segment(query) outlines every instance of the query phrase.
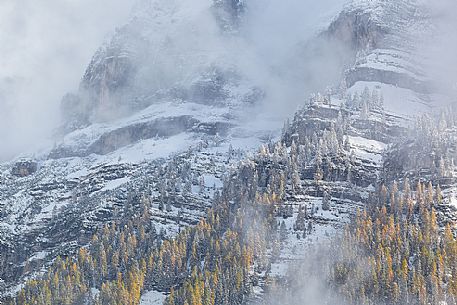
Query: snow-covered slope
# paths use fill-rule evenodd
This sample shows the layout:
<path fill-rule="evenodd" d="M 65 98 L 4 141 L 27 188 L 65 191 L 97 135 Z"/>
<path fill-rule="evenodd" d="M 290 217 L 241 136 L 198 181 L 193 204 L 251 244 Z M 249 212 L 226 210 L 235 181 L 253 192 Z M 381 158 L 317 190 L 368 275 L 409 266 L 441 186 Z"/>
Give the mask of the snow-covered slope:
<path fill-rule="evenodd" d="M 381 0 L 367 1 L 352 1 L 329 28 L 329 34 L 337 36 L 354 46 L 356 51 L 355 62 L 345 73 L 344 86 L 349 88 L 349 92 L 362 91 L 367 85 L 370 89 L 379 88 L 384 95 L 386 108 L 400 114 L 411 116 L 450 102 L 450 98 L 437 91 L 430 76 L 427 72 L 425 55 L 423 51 L 424 45 L 432 41 L 434 30 L 433 24 L 436 20 L 429 14 L 429 7 L 427 2 L 417 0 L 385 1 Z"/>
<path fill-rule="evenodd" d="M 200 0 L 196 1 L 141 1 L 130 23 L 120 28 L 110 42 L 100 48 L 86 70 L 78 92 L 64 97 L 62 104 L 64 124 L 54 147 L 46 148 L 34 155 L 26 155 L 1 165 L 0 186 L 0 238 L 2 275 L 8 289 L 59 255 L 66 254 L 85 243 L 95 229 L 114 219 L 121 219 L 137 208 L 124 206 L 134 198 L 141 200 L 142 194 L 153 194 L 152 213 L 156 226 L 167 230 L 166 237 L 173 236 L 181 226 L 194 224 L 205 212 L 215 191 L 221 187 L 223 175 L 231 165 L 244 156 L 244 151 L 256 148 L 263 142 L 278 134 L 283 122 L 264 116 L 258 124 L 254 119 L 258 101 L 262 99 L 264 93 L 237 70 L 233 56 L 226 46 L 238 38 L 223 34 L 235 28 L 236 14 L 241 13 L 241 3 L 238 10 L 232 11 L 233 6 L 226 1 Z M 31 168 L 22 168 L 32 163 Z"/>

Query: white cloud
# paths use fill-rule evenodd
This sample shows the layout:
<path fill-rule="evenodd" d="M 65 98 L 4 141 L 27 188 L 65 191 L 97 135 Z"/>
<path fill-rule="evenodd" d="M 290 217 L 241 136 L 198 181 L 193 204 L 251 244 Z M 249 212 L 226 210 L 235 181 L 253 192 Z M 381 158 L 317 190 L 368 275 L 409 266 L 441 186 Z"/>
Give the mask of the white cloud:
<path fill-rule="evenodd" d="M 95 50 L 114 30 L 116 26 L 126 22 L 134 0 L 1 0 L 0 6 L 0 159 L 37 145 L 49 135 L 58 122 L 58 105 L 64 93 L 77 89 L 81 76 Z"/>
<path fill-rule="evenodd" d="M 454 99 L 457 99 L 457 58 L 454 53 L 457 47 L 457 20 L 454 13 L 457 11 L 457 2 L 454 0 L 445 0 L 435 1 L 427 0 L 428 12 L 430 13 L 434 27 L 434 31 L 432 37 L 425 42 L 423 46 L 422 51 L 427 59 L 427 72 L 429 76 L 435 83 L 438 87 Z"/>

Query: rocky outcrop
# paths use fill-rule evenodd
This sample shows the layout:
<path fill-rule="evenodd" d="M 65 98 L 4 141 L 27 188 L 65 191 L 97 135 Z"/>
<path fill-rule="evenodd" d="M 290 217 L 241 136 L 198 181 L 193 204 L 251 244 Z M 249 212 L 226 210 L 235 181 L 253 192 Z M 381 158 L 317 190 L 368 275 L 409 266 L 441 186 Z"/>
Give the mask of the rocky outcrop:
<path fill-rule="evenodd" d="M 346 7 L 332 23 L 322 36 L 329 40 L 349 47 L 352 63 L 346 66 L 345 80 L 348 87 L 352 87 L 358 82 L 367 82 L 387 84 L 411 90 L 420 94 L 429 94 L 432 89 L 431 83 L 426 78 L 421 71 L 421 63 L 414 60 L 417 52 L 416 45 L 420 35 L 426 35 L 430 26 L 427 22 L 427 16 L 423 7 L 414 1 L 406 0 L 388 2 L 375 0 L 375 1 L 360 2 Z"/>
<path fill-rule="evenodd" d="M 399 87 L 412 90 L 412 91 L 424 94 L 430 93 L 431 83 L 419 80 L 418 79 L 407 74 L 393 71 L 371 68 L 372 67 L 356 67 L 349 70 L 346 74 L 346 82 L 349 87 L 353 86 L 356 82 L 360 81 L 369 82 L 377 82 L 385 84 L 388 84 Z"/>
<path fill-rule="evenodd" d="M 156 137 L 161 138 L 167 138 L 186 131 L 193 131 L 206 134 L 213 135 L 219 134 L 223 135 L 228 131 L 229 124 L 221 122 L 209 123 L 202 123 L 190 116 L 182 116 L 178 117 L 157 119 L 153 121 L 129 126 L 112 131 L 103 135 L 92 145 L 88 149 L 87 154 L 94 153 L 102 155 L 109 153 L 123 147 L 141 140 L 148 139 Z"/>
<path fill-rule="evenodd" d="M 159 118 L 153 120 L 140 123 L 133 124 L 104 133 L 95 141 L 87 147 L 78 147 L 76 148 L 68 147 L 63 144 L 51 151 L 48 158 L 55 159 L 73 157 L 84 157 L 93 154 L 104 155 L 140 141 L 154 138 L 165 139 L 185 132 L 203 135 L 216 136 L 225 136 L 230 128 L 233 127 L 231 123 L 225 122 L 202 122 L 189 115 Z"/>
<path fill-rule="evenodd" d="M 236 31 L 241 23 L 242 17 L 246 9 L 246 5 L 244 0 L 214 0 L 214 5 L 213 7 L 216 18 L 223 31 L 230 32 Z"/>
<path fill-rule="evenodd" d="M 12 169 L 11 170 L 11 174 L 18 177 L 24 177 L 29 176 L 33 174 L 37 171 L 38 167 L 38 165 L 36 161 L 30 160 L 20 160 L 14 164 Z"/>
<path fill-rule="evenodd" d="M 234 71 L 227 71 L 226 67 L 213 62 L 213 56 L 208 56 L 208 50 L 200 51 L 198 46 L 192 53 L 188 48 L 193 48 L 192 41 L 200 39 L 200 35 L 212 35 L 208 33 L 191 33 L 192 37 L 183 38 L 183 27 L 200 27 L 193 18 L 198 18 L 199 14 L 207 14 L 213 17 L 210 11 L 225 30 L 234 29 L 238 26 L 246 5 L 240 0 L 217 0 L 206 8 L 202 6 L 198 13 L 187 11 L 185 3 L 157 3 L 153 1 L 146 1 L 144 10 L 139 10 L 128 24 L 118 29 L 111 40 L 97 51 L 86 70 L 77 93 L 67 95 L 62 99 L 63 134 L 97 122 L 104 122 L 128 115 L 145 108 L 154 103 L 172 100 L 176 98 L 185 101 L 219 106 L 230 102 L 233 98 L 234 93 L 229 91 L 237 88 L 240 77 Z M 245 100 L 252 101 L 262 97 L 258 89 L 246 89 Z M 244 86 L 242 90 L 233 90 L 238 93 L 248 87 Z M 219 53 L 218 49 L 209 52 Z"/>
<path fill-rule="evenodd" d="M 347 10 L 342 12 L 334 22 L 330 25 L 328 30 L 323 34 L 330 38 L 339 40 L 344 45 L 349 46 L 356 51 L 367 49 L 373 49 L 377 47 L 385 35 L 387 30 L 373 20 L 372 12 L 361 9 L 357 9 L 353 10 Z"/>
<path fill-rule="evenodd" d="M 265 91 L 258 87 L 250 87 L 239 95 L 235 96 L 231 90 L 246 81 L 240 74 L 233 70 L 229 69 L 222 69 L 218 67 L 211 67 L 205 71 L 202 75 L 195 79 L 188 88 L 180 87 L 173 88 L 161 96 L 161 98 L 171 98 L 193 103 L 202 104 L 212 106 L 225 107 L 229 102 L 234 100 L 242 106 L 248 106 L 260 102 L 265 96 Z"/>
<path fill-rule="evenodd" d="M 116 150 L 120 148 L 144 139 L 154 138 L 152 137 L 164 138 L 172 136 L 190 129 L 195 125 L 198 124 L 198 121 L 189 116 L 182 116 L 178 117 L 157 119 L 153 121 L 127 126 L 102 135 L 98 140 L 89 147 L 87 153 L 94 153 L 103 155 Z"/>
<path fill-rule="evenodd" d="M 128 108 L 128 104 L 133 98 L 130 91 L 131 90 L 137 75 L 139 64 L 146 55 L 148 47 L 148 43 L 142 35 L 141 26 L 138 21 L 134 20 L 132 22 L 118 29 L 111 41 L 100 48 L 93 57 L 83 76 L 78 93 L 66 95 L 62 101 L 61 110 L 64 122 L 65 128 L 70 131 L 84 126 L 93 121 L 110 119 L 117 116 Z"/>

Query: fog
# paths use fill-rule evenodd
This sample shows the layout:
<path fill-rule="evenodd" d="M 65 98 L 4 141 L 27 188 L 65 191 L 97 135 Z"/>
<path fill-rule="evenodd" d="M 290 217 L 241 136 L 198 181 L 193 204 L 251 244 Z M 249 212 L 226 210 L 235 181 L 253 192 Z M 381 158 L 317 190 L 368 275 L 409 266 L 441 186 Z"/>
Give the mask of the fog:
<path fill-rule="evenodd" d="M 286 305 L 350 305 L 345 302 L 342 295 L 339 295 L 336 287 L 331 287 L 330 281 L 331 267 L 340 259 L 335 254 L 340 251 L 327 244 L 309 247 L 304 260 L 299 260 L 289 265 L 282 283 L 268 289 L 265 305 L 281 304 Z M 340 241 L 336 238 L 331 242 L 339 243 Z"/>
<path fill-rule="evenodd" d="M 284 60 L 297 45 L 299 43 L 305 41 L 310 38 L 321 30 L 325 30 L 331 20 L 338 14 L 346 0 L 326 0 L 317 2 L 313 1 L 290 0 L 286 2 L 282 2 L 270 0 L 254 0 L 250 2 L 250 7 L 247 18 L 247 26 L 248 35 L 256 47 L 259 55 L 266 60 L 273 63 L 279 64 L 279 60 Z"/>
<path fill-rule="evenodd" d="M 287 116 L 292 115 L 298 105 L 302 104 L 311 92 L 322 91 L 327 86 L 333 85 L 336 80 L 340 80 L 342 71 L 341 61 L 346 55 L 339 52 L 323 55 L 318 57 L 306 50 L 308 42 L 317 38 L 320 33 L 324 31 L 349 0 L 334 0 L 312 1 L 290 0 L 286 2 L 267 0 L 250 0 L 245 24 L 242 31 L 255 58 L 257 66 L 251 66 L 247 74 L 254 74 L 253 78 L 263 83 L 262 87 L 266 89 L 267 107 L 269 111 Z M 326 51 L 331 51 L 325 44 Z"/>
<path fill-rule="evenodd" d="M 457 57 L 454 55 L 457 48 L 457 20 L 454 13 L 457 11 L 457 2 L 453 0 L 426 1 L 426 2 L 434 24 L 433 36 L 424 43 L 422 52 L 426 60 L 426 72 L 440 91 L 451 97 L 453 101 L 457 101 Z"/>
<path fill-rule="evenodd" d="M 1 0 L 0 5 L 0 160 L 7 158 L 25 150 L 33 150 L 49 138 L 58 122 L 58 107 L 61 97 L 67 92 L 78 88 L 79 81 L 91 57 L 104 40 L 110 36 L 116 26 L 126 22 L 133 0 Z"/>

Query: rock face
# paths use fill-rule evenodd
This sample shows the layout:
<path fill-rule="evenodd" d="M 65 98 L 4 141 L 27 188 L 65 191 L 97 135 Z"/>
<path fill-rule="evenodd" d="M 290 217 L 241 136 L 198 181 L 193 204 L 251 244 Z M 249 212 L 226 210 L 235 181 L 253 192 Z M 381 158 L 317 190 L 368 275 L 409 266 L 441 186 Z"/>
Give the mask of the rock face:
<path fill-rule="evenodd" d="M 38 167 L 38 163 L 32 160 L 20 160 L 14 164 L 11 170 L 11 174 L 18 177 L 24 177 L 29 176 L 33 174 L 37 171 Z"/>
<path fill-rule="evenodd" d="M 210 105 L 222 106 L 232 103 L 234 92 L 243 93 L 249 99 L 255 89 L 254 85 L 246 85 L 248 81 L 236 71 L 231 71 L 232 65 L 226 65 L 214 58 L 224 54 L 212 46 L 205 47 L 204 44 L 212 44 L 208 40 L 215 39 L 211 31 L 220 32 L 215 24 L 219 23 L 225 31 L 237 27 L 245 7 L 244 2 L 237 0 L 211 2 L 204 0 L 200 0 L 192 5 L 180 0 L 167 1 L 157 0 L 147 0 L 135 14 L 131 21 L 118 29 L 112 39 L 101 47 L 93 57 L 82 79 L 78 93 L 64 96 L 61 109 L 64 123 L 63 130 L 67 132 L 89 125 L 94 122 L 107 121 L 128 115 L 164 100 L 179 99 Z M 202 27 L 197 23 L 203 18 L 207 24 Z M 183 37 L 181 32 L 186 32 L 187 27 L 193 29 Z M 244 84 L 240 88 L 240 80 Z"/>
<path fill-rule="evenodd" d="M 128 24 L 118 29 L 112 40 L 101 47 L 96 53 L 92 59 L 82 79 L 79 90 L 77 94 L 69 94 L 63 98 L 61 110 L 65 124 L 64 123 L 67 132 L 87 125 L 95 120 L 103 120 L 118 116 L 123 111 L 129 110 L 129 104 L 134 97 L 130 92 L 133 88 L 138 72 L 138 68 L 148 49 L 148 42 L 142 35 L 140 21 L 133 20 Z"/>
<path fill-rule="evenodd" d="M 430 83 L 425 77 L 421 69 L 418 45 L 431 34 L 430 19 L 425 8 L 415 0 L 361 2 L 357 5 L 351 6 L 344 10 L 329 28 L 327 34 L 340 39 L 346 44 L 351 45 L 356 52 L 355 65 L 346 72 L 346 84 L 351 87 L 358 82 L 376 82 L 395 86 L 407 89 L 420 93 L 430 93 L 431 88 Z"/>
<path fill-rule="evenodd" d="M 150 139 L 166 139 L 184 133 L 194 133 L 195 135 L 220 136 L 226 136 L 228 131 L 232 125 L 228 122 L 201 122 L 188 114 L 182 116 L 158 118 L 154 120 L 129 125 L 104 133 L 97 139 L 85 148 L 76 150 L 62 145 L 52 150 L 49 155 L 49 158 L 55 159 L 73 157 L 86 157 L 92 154 L 102 155 L 106 155 L 124 147 Z"/>
<path fill-rule="evenodd" d="M 232 32 L 237 30 L 241 22 L 244 13 L 246 9 L 246 5 L 244 0 L 214 0 L 214 9 L 216 17 L 221 27 L 225 31 Z"/>
<path fill-rule="evenodd" d="M 408 89 L 418 93 L 426 94 L 431 92 L 431 84 L 425 81 L 419 80 L 405 73 L 383 70 L 367 67 L 360 67 L 349 70 L 346 77 L 346 81 L 349 86 L 354 86 L 357 82 L 361 81 L 370 82 L 379 82 L 385 84 L 396 86 Z"/>
<path fill-rule="evenodd" d="M 140 23 L 134 20 L 118 30 L 110 43 L 98 50 L 88 67 L 83 77 L 80 87 L 80 93 L 82 100 L 88 103 L 85 112 L 99 119 L 104 119 L 119 115 L 120 111 L 124 110 L 128 110 L 128 104 L 134 97 L 130 91 L 134 89 L 135 82 L 137 81 L 138 71 L 141 64 L 151 46 L 143 35 Z"/>
<path fill-rule="evenodd" d="M 325 34 L 330 38 L 341 40 L 344 45 L 351 46 L 353 50 L 357 51 L 367 49 L 372 49 L 376 48 L 384 37 L 388 29 L 385 28 L 374 20 L 372 12 L 357 7 L 353 7 L 340 13 L 338 17 L 329 27 Z"/>

